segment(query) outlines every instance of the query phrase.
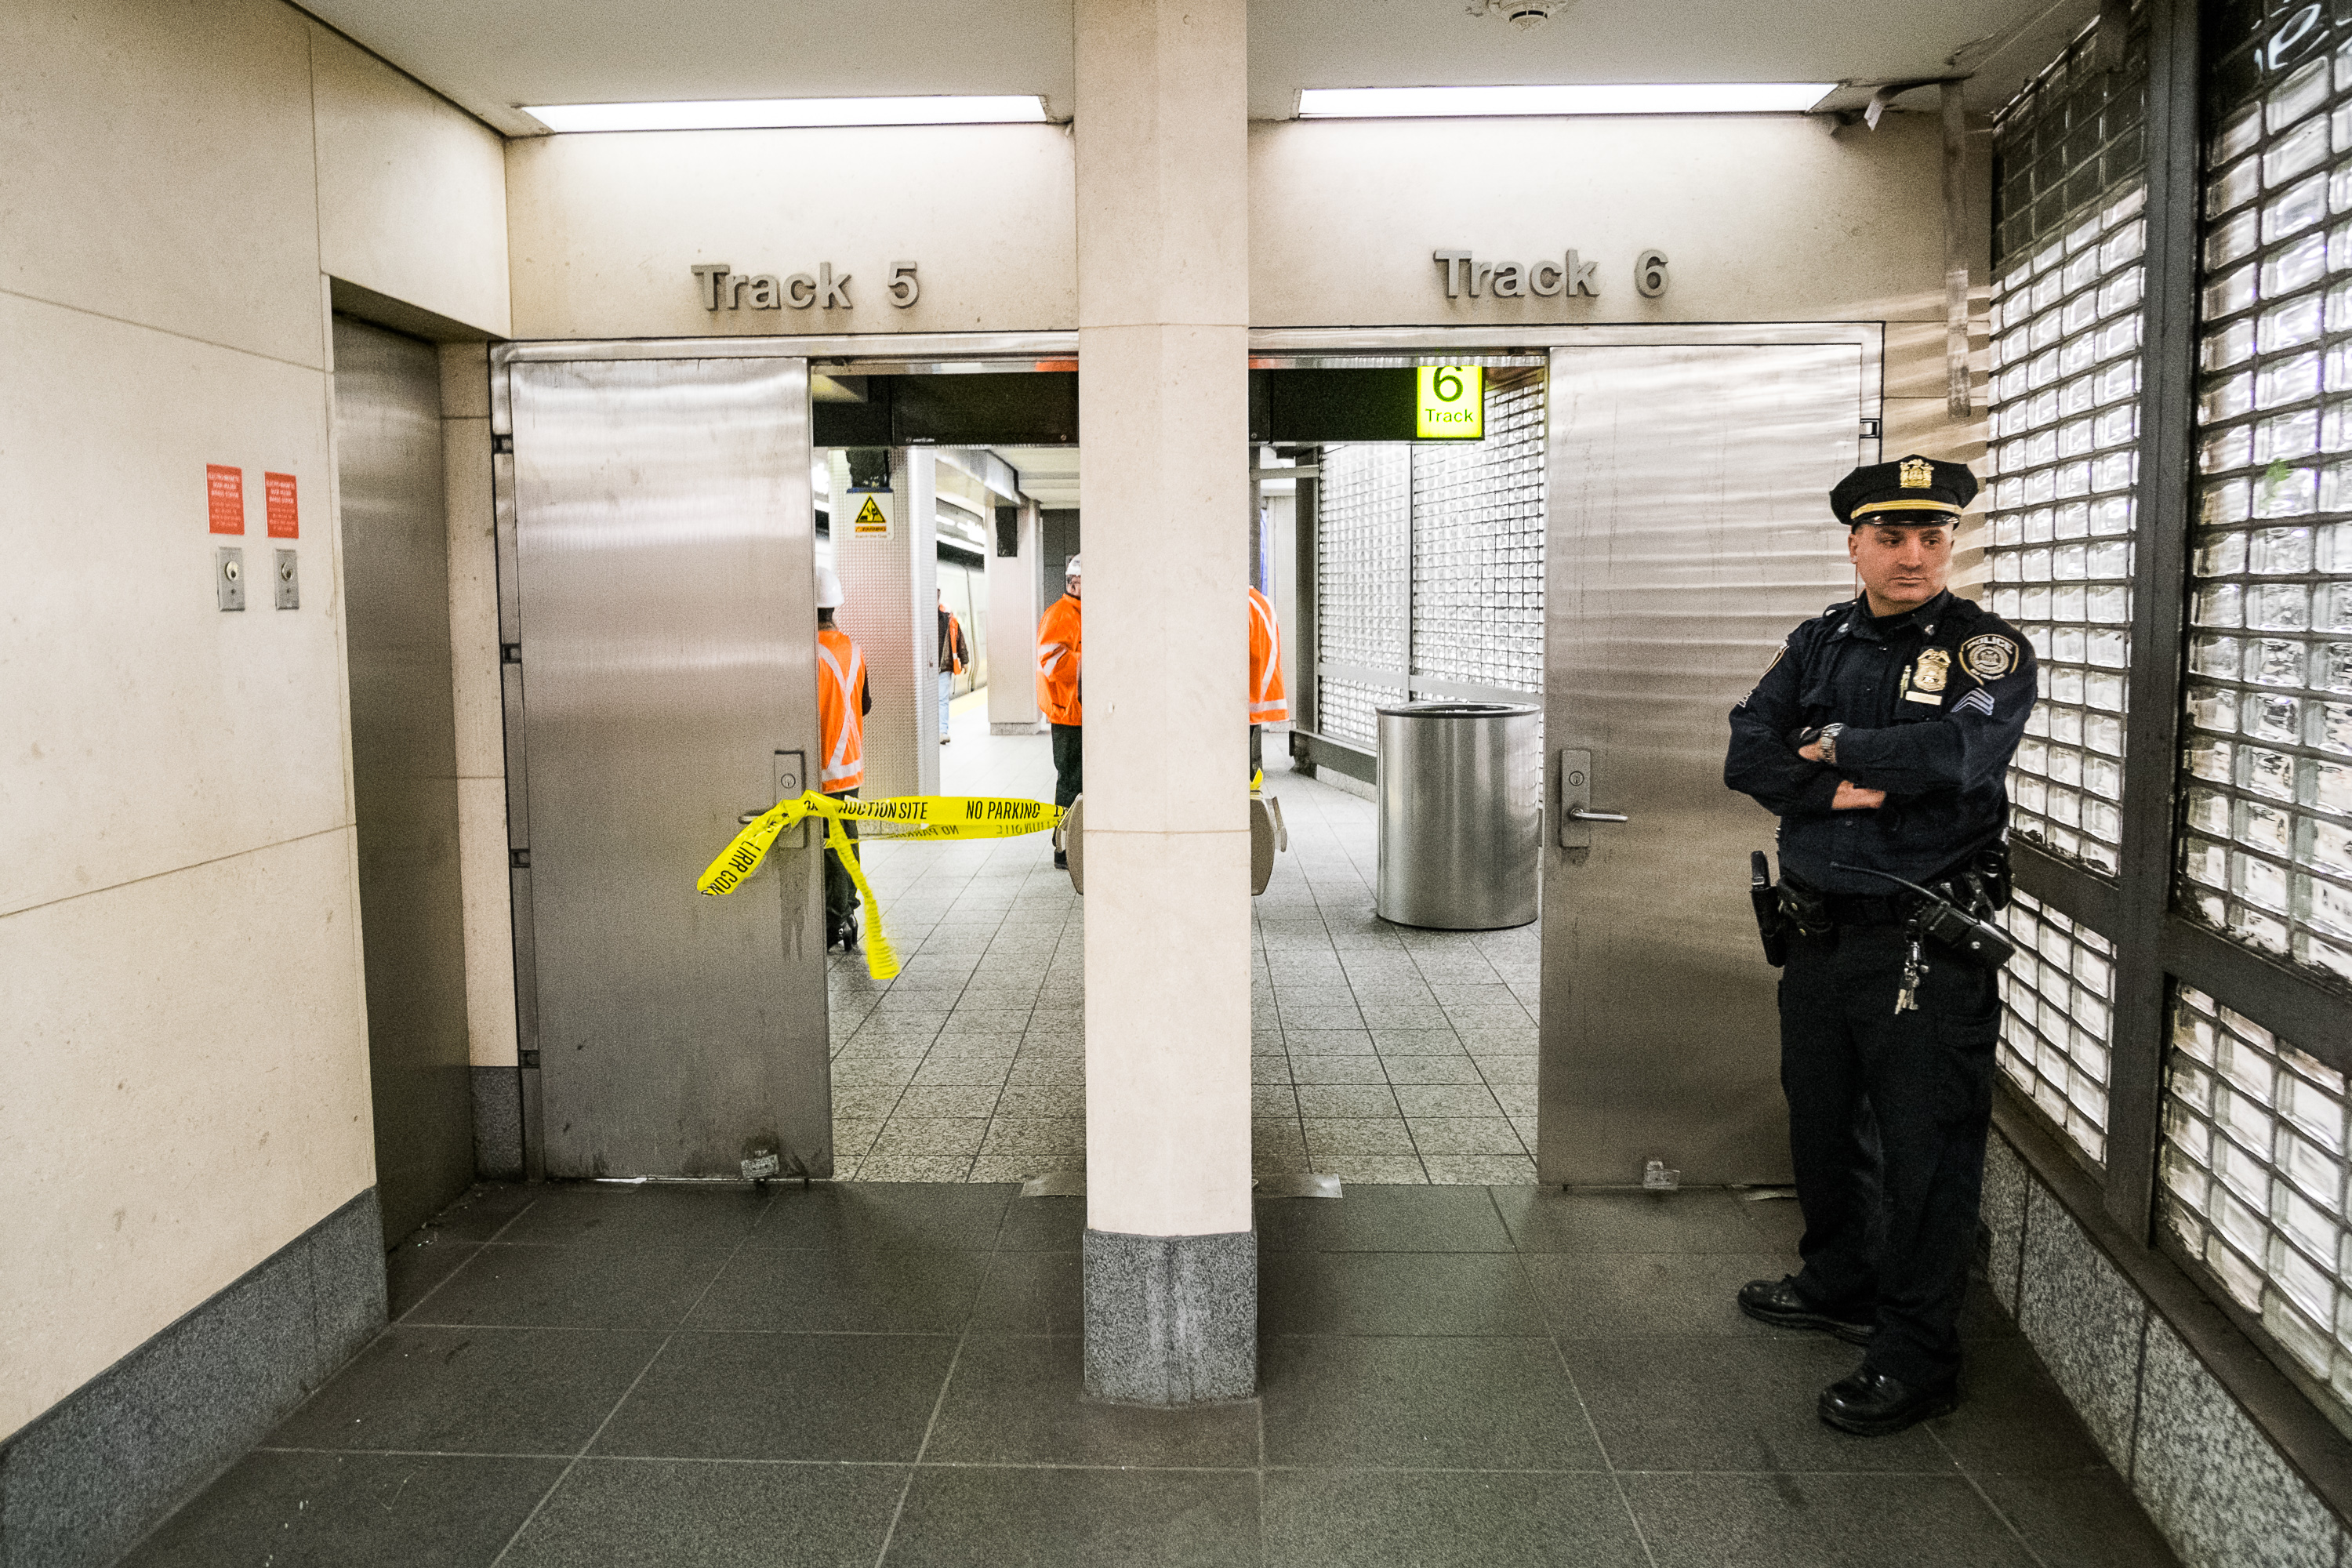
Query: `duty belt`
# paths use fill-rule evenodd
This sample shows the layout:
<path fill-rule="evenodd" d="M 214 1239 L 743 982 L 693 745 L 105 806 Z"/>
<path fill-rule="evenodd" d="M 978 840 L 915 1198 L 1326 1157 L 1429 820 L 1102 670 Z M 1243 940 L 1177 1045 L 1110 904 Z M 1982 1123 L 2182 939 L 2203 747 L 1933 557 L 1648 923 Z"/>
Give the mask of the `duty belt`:
<path fill-rule="evenodd" d="M 1912 896 L 1881 896 L 1829 894 L 1824 896 L 1831 923 L 1839 926 L 1886 926 L 1905 923 L 1922 901 Z"/>

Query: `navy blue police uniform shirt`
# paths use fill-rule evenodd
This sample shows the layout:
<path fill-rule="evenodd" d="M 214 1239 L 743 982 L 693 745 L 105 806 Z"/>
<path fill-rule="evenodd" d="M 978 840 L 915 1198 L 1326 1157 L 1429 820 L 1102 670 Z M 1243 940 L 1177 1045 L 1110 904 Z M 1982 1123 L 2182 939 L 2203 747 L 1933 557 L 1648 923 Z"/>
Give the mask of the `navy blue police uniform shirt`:
<path fill-rule="evenodd" d="M 1879 621 L 1868 613 L 1866 597 L 1832 605 L 1792 633 L 1749 695 L 1733 709 L 1724 780 L 1780 817 L 1778 839 L 1782 868 L 1822 891 L 1884 896 L 1897 889 L 1876 879 L 1832 869 L 1832 862 L 1874 868 L 1924 884 L 1958 868 L 1975 851 L 2002 836 L 2009 814 L 2004 777 L 2037 695 L 2037 665 L 2031 645 L 2002 619 L 1947 591 L 1914 611 Z M 1835 767 L 1799 757 L 1795 737 L 1806 728 L 1842 722 Z M 1880 808 L 1836 811 L 1831 805 L 1840 777 L 1887 795 Z"/>

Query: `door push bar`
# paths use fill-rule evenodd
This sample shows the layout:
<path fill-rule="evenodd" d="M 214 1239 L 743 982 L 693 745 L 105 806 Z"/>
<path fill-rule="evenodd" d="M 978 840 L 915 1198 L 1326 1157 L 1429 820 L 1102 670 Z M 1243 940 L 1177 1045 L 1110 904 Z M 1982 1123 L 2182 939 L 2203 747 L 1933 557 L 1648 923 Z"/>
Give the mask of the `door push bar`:
<path fill-rule="evenodd" d="M 1565 848 L 1589 848 L 1591 844 L 1591 823 L 1625 823 L 1631 819 L 1624 813 L 1592 810 L 1592 758 L 1590 749 L 1564 749 L 1559 754 L 1558 776 L 1560 784 L 1559 845 Z"/>

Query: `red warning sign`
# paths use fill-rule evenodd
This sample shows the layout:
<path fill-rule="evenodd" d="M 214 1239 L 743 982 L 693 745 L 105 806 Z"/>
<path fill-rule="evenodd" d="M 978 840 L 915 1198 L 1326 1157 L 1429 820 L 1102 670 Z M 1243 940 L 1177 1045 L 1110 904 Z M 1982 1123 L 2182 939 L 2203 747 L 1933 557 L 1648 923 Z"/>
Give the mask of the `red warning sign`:
<path fill-rule="evenodd" d="M 209 530 L 214 534 L 244 534 L 245 520 L 241 468 L 218 465 L 206 465 Z"/>
<path fill-rule="evenodd" d="M 299 535 L 296 477 L 289 474 L 265 472 L 265 504 L 268 537 L 281 539 L 296 539 Z"/>

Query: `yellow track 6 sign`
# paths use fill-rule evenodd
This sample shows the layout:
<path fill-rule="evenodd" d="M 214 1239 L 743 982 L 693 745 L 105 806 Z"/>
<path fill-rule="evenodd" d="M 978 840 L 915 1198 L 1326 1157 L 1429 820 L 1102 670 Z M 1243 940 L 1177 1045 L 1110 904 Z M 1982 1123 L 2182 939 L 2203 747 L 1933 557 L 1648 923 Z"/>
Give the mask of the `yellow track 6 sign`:
<path fill-rule="evenodd" d="M 1483 369 L 1479 367 L 1424 366 L 1416 368 L 1416 438 L 1479 440 L 1483 438 Z"/>

